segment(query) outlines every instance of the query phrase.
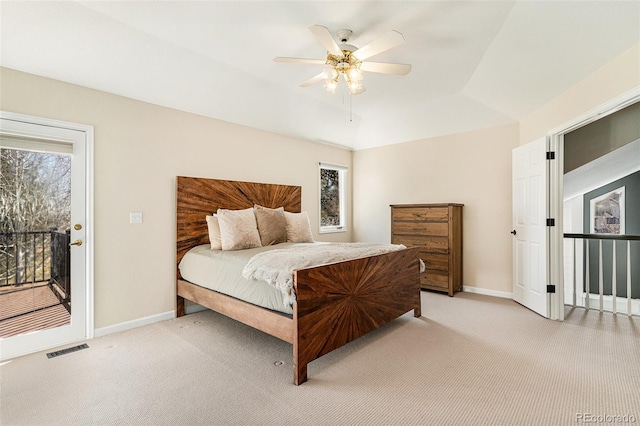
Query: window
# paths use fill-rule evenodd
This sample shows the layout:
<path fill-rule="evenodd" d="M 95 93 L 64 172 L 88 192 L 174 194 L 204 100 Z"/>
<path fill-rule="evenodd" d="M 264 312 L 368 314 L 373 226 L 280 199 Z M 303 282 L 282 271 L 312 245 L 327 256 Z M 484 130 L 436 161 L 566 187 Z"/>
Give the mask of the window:
<path fill-rule="evenodd" d="M 335 165 L 324 163 L 319 163 L 320 185 L 320 233 L 341 232 L 346 232 L 346 183 L 347 179 L 346 174 L 348 169 L 344 166 Z"/>

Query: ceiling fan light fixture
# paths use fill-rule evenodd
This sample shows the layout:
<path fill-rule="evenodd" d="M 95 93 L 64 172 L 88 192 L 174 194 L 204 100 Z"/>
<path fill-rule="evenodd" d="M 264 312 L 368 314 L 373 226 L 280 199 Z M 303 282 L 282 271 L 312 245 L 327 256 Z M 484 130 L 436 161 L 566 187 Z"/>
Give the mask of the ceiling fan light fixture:
<path fill-rule="evenodd" d="M 347 72 L 349 79 L 353 81 L 357 81 L 362 80 L 362 74 L 361 70 L 357 67 L 356 66 L 352 66 Z"/>
<path fill-rule="evenodd" d="M 329 66 L 325 68 L 324 73 L 325 79 L 329 80 L 333 80 L 337 78 L 338 76 L 338 71 L 333 67 Z"/>
<path fill-rule="evenodd" d="M 324 86 L 326 90 L 333 94 L 334 94 L 338 84 L 337 77 L 334 79 L 327 79 L 325 84 Z"/>
<path fill-rule="evenodd" d="M 340 72 L 345 72 L 350 69 L 350 65 L 348 62 L 344 61 L 340 61 L 336 66 L 336 69 Z"/>

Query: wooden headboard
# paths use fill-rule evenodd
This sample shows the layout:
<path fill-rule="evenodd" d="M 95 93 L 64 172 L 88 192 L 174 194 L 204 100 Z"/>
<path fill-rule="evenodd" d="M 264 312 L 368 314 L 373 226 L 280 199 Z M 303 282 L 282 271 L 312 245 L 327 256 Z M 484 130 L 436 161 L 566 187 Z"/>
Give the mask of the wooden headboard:
<path fill-rule="evenodd" d="M 177 250 L 176 267 L 188 250 L 195 246 L 209 243 L 208 230 L 205 217 L 214 213 L 220 208 L 235 210 L 250 208 L 256 204 L 271 208 L 284 207 L 285 211 L 296 212 L 301 212 L 301 187 L 284 185 L 198 178 L 178 176 L 176 187 Z"/>

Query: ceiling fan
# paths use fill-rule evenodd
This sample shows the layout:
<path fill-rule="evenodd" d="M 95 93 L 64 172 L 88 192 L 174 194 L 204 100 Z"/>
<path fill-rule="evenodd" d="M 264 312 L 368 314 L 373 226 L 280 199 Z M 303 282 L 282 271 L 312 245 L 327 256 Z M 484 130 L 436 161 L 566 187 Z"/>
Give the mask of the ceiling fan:
<path fill-rule="evenodd" d="M 307 87 L 324 81 L 324 86 L 330 93 L 335 93 L 340 77 L 346 81 L 348 89 L 351 94 L 360 94 L 366 90 L 362 82 L 363 78 L 363 71 L 386 74 L 405 75 L 411 71 L 411 65 L 394 63 L 370 62 L 365 60 L 382 52 L 404 43 L 404 38 L 402 34 L 396 31 L 391 31 L 362 47 L 358 48 L 347 43 L 352 34 L 351 30 L 343 29 L 336 32 L 340 45 L 335 41 L 326 27 L 318 25 L 310 26 L 311 31 L 327 51 L 327 59 L 315 59 L 280 57 L 274 58 L 274 62 L 317 64 L 326 66 L 322 72 L 301 84 L 302 87 Z"/>

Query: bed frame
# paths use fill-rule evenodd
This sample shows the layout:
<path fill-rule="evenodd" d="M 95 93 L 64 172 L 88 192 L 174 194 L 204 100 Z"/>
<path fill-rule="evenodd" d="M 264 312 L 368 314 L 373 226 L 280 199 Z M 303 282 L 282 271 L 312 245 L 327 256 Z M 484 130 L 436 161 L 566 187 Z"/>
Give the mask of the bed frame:
<path fill-rule="evenodd" d="M 177 316 L 185 315 L 185 298 L 292 344 L 294 383 L 298 385 L 306 381 L 308 363 L 346 344 L 412 310 L 415 317 L 421 317 L 418 249 L 412 248 L 379 255 L 299 270 L 294 272 L 294 285 L 296 300 L 293 309 L 293 317 L 253 305 L 183 280 L 177 269 Z M 292 186 L 186 177 L 178 176 L 177 181 L 177 265 L 188 250 L 195 246 L 209 243 L 207 226 L 205 216 L 216 212 L 218 208 L 235 209 L 249 208 L 256 204 L 271 208 L 284 207 L 286 211 L 301 212 L 301 187 Z"/>

